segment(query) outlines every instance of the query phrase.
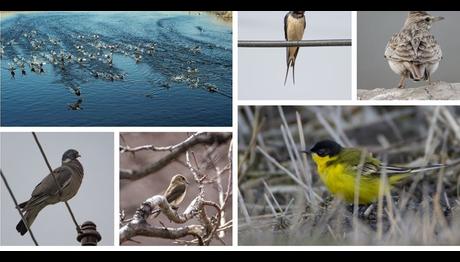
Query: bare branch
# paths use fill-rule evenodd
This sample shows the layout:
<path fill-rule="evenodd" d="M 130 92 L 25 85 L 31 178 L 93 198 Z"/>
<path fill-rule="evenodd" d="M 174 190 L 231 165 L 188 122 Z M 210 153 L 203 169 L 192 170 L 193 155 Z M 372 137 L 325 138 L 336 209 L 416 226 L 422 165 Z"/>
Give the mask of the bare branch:
<path fill-rule="evenodd" d="M 131 152 L 135 152 L 147 150 L 148 151 L 172 151 L 182 146 L 196 137 L 207 134 L 206 132 L 198 132 L 194 134 L 193 134 L 183 141 L 175 145 L 167 146 L 144 145 L 142 146 L 132 148 L 127 145 L 125 146 L 121 146 L 120 144 L 120 153 Z"/>
<path fill-rule="evenodd" d="M 215 208 L 217 212 L 216 213 L 217 217 L 215 222 L 215 226 L 210 230 L 209 231 L 209 226 L 211 226 L 211 223 L 206 224 L 207 226 L 208 237 L 205 239 L 204 240 L 205 245 L 209 245 L 211 243 L 210 242 L 216 233 L 218 228 L 220 227 L 221 215 L 222 211 L 218 204 L 215 203 L 211 201 L 205 201 L 204 200 L 203 205 L 211 206 Z M 203 212 L 201 213 L 204 213 L 204 209 L 202 209 Z"/>
<path fill-rule="evenodd" d="M 148 165 L 139 170 L 120 169 L 120 179 L 137 180 L 142 178 L 152 173 L 159 171 L 182 154 L 192 147 L 198 144 L 214 144 L 212 143 L 222 144 L 228 141 L 232 137 L 232 133 L 205 133 L 202 135 L 198 135 L 192 136 L 192 138 L 180 143 L 180 146 L 175 145 L 171 152 L 167 155 L 151 164 Z"/>
<path fill-rule="evenodd" d="M 203 235 L 204 230 L 203 226 L 199 225 L 192 225 L 176 228 L 169 228 L 159 227 L 153 226 L 146 222 L 147 221 L 143 221 L 139 223 L 131 223 L 126 226 L 120 230 L 120 243 L 127 242 L 125 241 L 131 240 L 132 237 L 138 236 L 155 237 L 169 239 L 178 239 L 189 235 L 198 236 Z"/>
<path fill-rule="evenodd" d="M 182 214 L 178 214 L 170 205 L 164 196 L 160 195 L 156 195 L 144 201 L 136 211 L 129 223 L 121 227 L 120 232 L 120 244 L 137 235 L 151 234 L 150 236 L 164 237 L 166 235 L 164 227 L 160 228 L 148 225 L 147 220 L 153 210 L 157 207 L 159 207 L 165 216 L 172 221 L 179 224 L 182 224 L 193 218 L 195 215 L 199 213 L 203 205 L 203 199 L 199 196 L 193 200 Z M 184 231 L 179 230 L 181 234 L 185 234 Z M 151 232 L 147 234 L 146 230 Z M 162 233 L 157 233 L 161 231 Z"/>

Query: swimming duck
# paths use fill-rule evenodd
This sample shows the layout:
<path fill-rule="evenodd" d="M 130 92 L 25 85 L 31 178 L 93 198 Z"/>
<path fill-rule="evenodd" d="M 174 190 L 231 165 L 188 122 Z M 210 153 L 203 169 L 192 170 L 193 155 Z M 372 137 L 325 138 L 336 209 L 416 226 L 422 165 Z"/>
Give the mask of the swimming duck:
<path fill-rule="evenodd" d="M 80 106 L 82 102 L 82 99 L 78 99 L 78 101 L 72 104 L 68 104 L 69 111 L 70 110 L 82 110 L 81 106 Z"/>
<path fill-rule="evenodd" d="M 218 89 L 215 85 L 208 83 L 207 84 L 206 82 L 205 87 L 208 91 L 209 92 L 217 92 L 218 90 Z"/>

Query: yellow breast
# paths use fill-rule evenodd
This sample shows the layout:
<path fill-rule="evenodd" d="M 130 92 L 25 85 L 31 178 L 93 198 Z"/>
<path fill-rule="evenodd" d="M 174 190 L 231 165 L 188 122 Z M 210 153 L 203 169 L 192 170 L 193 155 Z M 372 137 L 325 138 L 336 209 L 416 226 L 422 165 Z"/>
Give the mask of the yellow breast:
<path fill-rule="evenodd" d="M 321 157 L 313 153 L 312 157 L 317 166 L 318 173 L 321 179 L 330 192 L 337 197 L 341 198 L 350 203 L 354 202 L 356 186 L 356 172 L 354 172 L 343 164 L 335 164 L 329 165 L 330 161 L 334 161 L 337 157 Z M 380 179 L 374 178 L 361 177 L 359 184 L 359 204 L 370 204 L 378 199 L 380 183 Z"/>

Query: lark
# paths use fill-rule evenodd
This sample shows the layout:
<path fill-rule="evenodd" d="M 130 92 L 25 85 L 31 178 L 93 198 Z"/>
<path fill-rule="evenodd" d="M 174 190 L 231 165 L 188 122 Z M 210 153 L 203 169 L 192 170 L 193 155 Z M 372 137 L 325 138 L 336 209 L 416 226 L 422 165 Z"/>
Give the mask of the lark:
<path fill-rule="evenodd" d="M 395 73 L 401 76 L 398 88 L 404 88 L 407 77 L 416 81 L 426 80 L 431 85 L 431 75 L 437 70 L 442 57 L 442 52 L 441 48 L 430 31 L 432 24 L 445 18 L 441 17 L 435 17 L 424 11 L 410 11 L 404 25 L 399 33 L 394 34 L 388 43 L 385 52 L 385 57 L 388 62 L 390 67 Z"/>

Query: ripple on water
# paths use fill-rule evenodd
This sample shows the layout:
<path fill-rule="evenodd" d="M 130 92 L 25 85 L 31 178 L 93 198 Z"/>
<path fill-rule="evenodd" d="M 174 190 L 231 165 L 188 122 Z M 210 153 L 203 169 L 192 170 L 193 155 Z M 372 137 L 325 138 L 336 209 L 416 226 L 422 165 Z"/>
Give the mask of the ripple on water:
<path fill-rule="evenodd" d="M 231 27 L 216 23 L 212 17 L 191 15 L 184 12 L 94 12 L 84 13 L 42 12 L 31 14 L 18 15 L 1 21 L 1 42 L 4 53 L 2 59 L 1 80 L 2 125 L 39 126 L 111 125 L 142 126 L 156 125 L 173 126 L 231 126 L 231 98 L 206 91 L 205 83 L 217 86 L 221 92 L 232 96 L 232 74 Z M 9 63 L 18 66 L 14 59 L 25 62 L 27 76 L 20 75 L 20 70 L 16 68 L 16 79 L 10 79 Z M 44 62 L 42 75 L 30 72 L 31 62 Z M 74 60 L 65 61 L 63 67 L 60 58 L 71 54 Z M 71 110 L 68 106 L 80 102 L 81 110 Z M 112 55 L 112 67 L 105 56 Z M 94 77 L 97 72 L 104 73 L 103 77 Z M 78 97 L 74 90 L 79 90 L 82 94 Z M 123 79 L 110 80 L 122 76 Z M 56 61 L 52 61 L 54 52 Z"/>

